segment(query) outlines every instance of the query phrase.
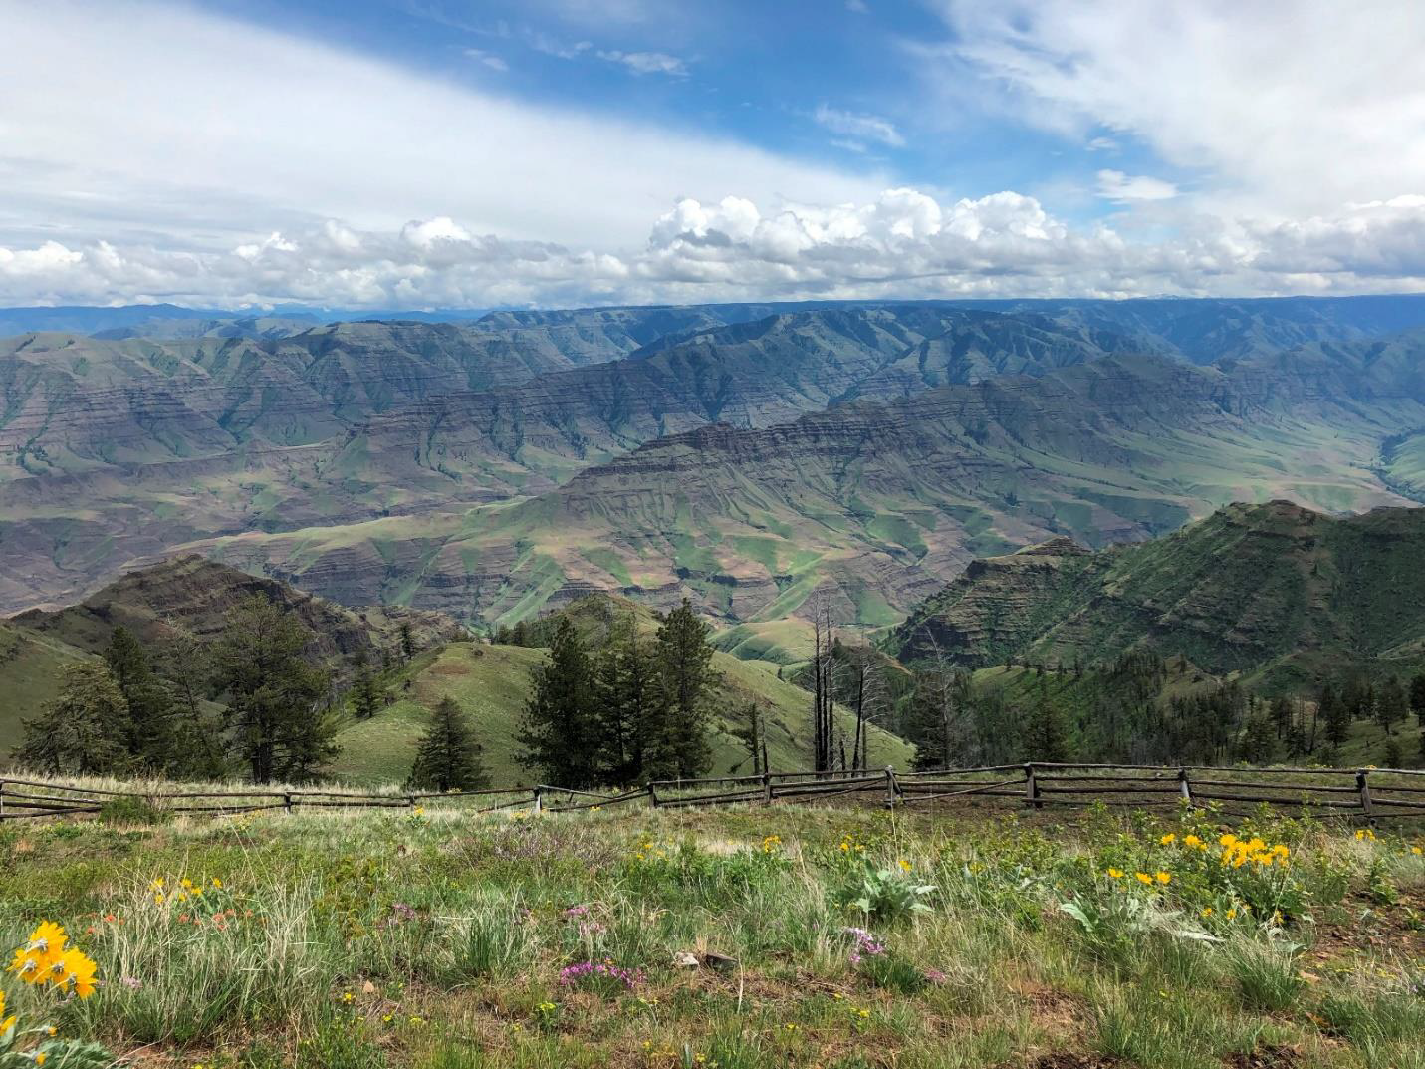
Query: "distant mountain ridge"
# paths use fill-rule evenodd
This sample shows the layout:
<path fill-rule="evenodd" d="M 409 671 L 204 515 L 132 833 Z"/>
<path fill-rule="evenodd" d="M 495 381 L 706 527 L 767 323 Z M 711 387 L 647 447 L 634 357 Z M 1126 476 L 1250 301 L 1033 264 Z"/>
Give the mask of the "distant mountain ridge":
<path fill-rule="evenodd" d="M 1129 651 L 1146 650 L 1164 657 L 1181 657 L 1219 676 L 1239 671 L 1308 690 L 1318 678 L 1337 678 L 1371 663 L 1393 663 L 1405 674 L 1425 666 L 1425 508 L 1385 508 L 1337 519 L 1282 500 L 1257 505 L 1233 504 L 1172 534 L 1146 542 L 1091 552 L 1064 539 L 971 564 L 965 573 L 921 604 L 887 641 L 892 651 L 906 663 L 943 663 L 976 668 L 1024 660 L 1046 664 L 1107 663 Z"/>

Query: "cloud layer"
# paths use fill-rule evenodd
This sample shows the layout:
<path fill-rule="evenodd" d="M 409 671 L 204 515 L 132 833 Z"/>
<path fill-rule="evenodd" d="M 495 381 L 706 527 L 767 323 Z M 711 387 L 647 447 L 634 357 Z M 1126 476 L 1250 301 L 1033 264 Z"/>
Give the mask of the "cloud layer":
<path fill-rule="evenodd" d="M 335 220 L 214 251 L 177 250 L 139 244 L 44 242 L 34 247 L 0 248 L 0 289 L 16 303 L 104 303 L 139 299 L 228 306 L 297 302 L 356 308 L 439 307 L 723 300 L 750 298 L 1043 295 L 1133 296 L 1154 294 L 1339 293 L 1415 290 L 1425 276 L 1425 207 L 1415 199 L 1357 206 L 1338 215 L 1227 227 L 1204 217 L 1193 232 L 1159 244 L 1128 241 L 1108 226 L 1070 227 L 1033 198 L 1009 191 L 945 204 L 911 188 L 895 188 L 860 204 L 766 208 L 733 195 L 711 204 L 687 197 L 653 221 L 646 243 L 633 251 L 606 251 L 484 235 L 446 216 L 410 222 L 397 229 L 357 229 Z"/>

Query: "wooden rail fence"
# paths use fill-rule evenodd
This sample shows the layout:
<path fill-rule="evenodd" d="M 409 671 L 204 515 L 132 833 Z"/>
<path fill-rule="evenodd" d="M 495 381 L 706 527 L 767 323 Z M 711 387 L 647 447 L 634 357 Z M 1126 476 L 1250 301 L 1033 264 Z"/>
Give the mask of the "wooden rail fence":
<path fill-rule="evenodd" d="M 122 791 L 0 776 L 0 821 L 99 814 L 127 799 L 176 815 L 230 815 L 302 808 L 378 808 L 414 810 L 418 805 L 467 801 L 475 814 L 501 811 L 574 812 L 627 804 L 644 804 L 660 808 L 695 807 L 744 803 L 765 804 L 842 799 L 869 799 L 886 806 L 918 806 L 976 799 L 1007 802 L 1036 809 L 1093 805 L 1144 808 L 1211 805 L 1233 814 L 1264 803 L 1279 809 L 1356 817 L 1368 822 L 1425 817 L 1425 770 L 1358 768 L 1255 768 L 1053 763 L 1034 763 L 902 773 L 893 769 L 828 772 L 802 771 L 655 781 L 640 788 L 613 793 L 540 785 L 439 793 L 419 792 L 402 794 L 321 789 L 201 791 Z"/>

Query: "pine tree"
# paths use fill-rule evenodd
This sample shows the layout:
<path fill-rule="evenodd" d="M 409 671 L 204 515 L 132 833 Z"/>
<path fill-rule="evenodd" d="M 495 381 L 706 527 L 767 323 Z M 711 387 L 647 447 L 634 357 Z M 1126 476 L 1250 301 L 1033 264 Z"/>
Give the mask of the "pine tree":
<path fill-rule="evenodd" d="M 756 700 L 749 700 L 738 708 L 733 734 L 747 749 L 753 763 L 753 774 L 760 774 L 769 770 L 765 767 L 764 756 L 766 747 L 765 732 L 765 714 Z"/>
<path fill-rule="evenodd" d="M 1023 744 L 1025 758 L 1030 761 L 1053 762 L 1068 761 L 1070 754 L 1068 729 L 1063 712 L 1042 690 L 1033 711 L 1026 725 Z"/>
<path fill-rule="evenodd" d="M 481 747 L 474 741 L 463 713 L 453 698 L 445 696 L 433 711 L 430 724 L 420 741 L 409 779 L 412 788 L 429 791 L 478 790 L 489 786 L 489 778 L 481 756 Z"/>
<path fill-rule="evenodd" d="M 208 688 L 212 677 L 211 651 L 199 640 L 186 633 L 179 633 L 164 641 L 158 648 L 154 659 L 155 669 L 166 681 L 173 699 L 172 755 L 168 764 L 168 774 L 175 779 L 216 780 L 228 778 L 232 773 L 231 763 L 224 747 L 222 719 L 207 707 Z"/>
<path fill-rule="evenodd" d="M 668 614 L 657 632 L 656 654 L 666 708 L 667 726 L 661 737 L 666 740 L 674 776 L 697 777 L 710 766 L 712 756 L 707 734 L 709 716 L 708 699 L 715 677 L 711 667 L 712 649 L 708 642 L 709 626 L 695 615 L 686 597 L 680 607 Z"/>
<path fill-rule="evenodd" d="M 1262 765 L 1270 763 L 1276 755 L 1277 741 L 1274 728 L 1270 720 L 1264 717 L 1252 717 L 1248 722 L 1239 744 L 1239 758 L 1249 763 Z"/>
<path fill-rule="evenodd" d="M 403 662 L 408 664 L 416 652 L 412 629 L 409 621 L 402 621 L 399 628 L 399 636 Z"/>
<path fill-rule="evenodd" d="M 1412 678 L 1409 695 L 1411 708 L 1425 725 L 1425 673 L 1420 673 Z"/>
<path fill-rule="evenodd" d="M 590 659 L 572 622 L 562 617 L 555 631 L 548 661 L 533 672 L 533 690 L 526 704 L 523 722 L 517 738 L 523 749 L 520 762 L 536 768 L 545 781 L 555 785 L 579 788 L 597 784 L 599 777 L 600 736 L 597 705 L 593 691 Z"/>
<path fill-rule="evenodd" d="M 1389 737 L 1386 742 L 1383 753 L 1383 760 L 1385 768 L 1402 768 L 1404 761 L 1402 749 L 1398 740 L 1394 737 Z"/>
<path fill-rule="evenodd" d="M 1383 730 L 1389 733 L 1395 724 L 1405 719 L 1409 712 L 1408 700 L 1404 689 L 1396 677 L 1390 676 L 1379 690 L 1376 713 L 1377 719 Z"/>
<path fill-rule="evenodd" d="M 337 752 L 332 742 L 336 726 L 318 705 L 330 689 L 326 673 L 306 663 L 301 656 L 311 636 L 297 618 L 258 594 L 229 611 L 223 633 L 214 651 L 216 685 L 228 695 L 228 720 L 239 754 L 248 765 L 253 782 L 270 783 L 276 775 L 308 775 Z"/>
<path fill-rule="evenodd" d="M 1323 725 L 1324 734 L 1331 746 L 1338 749 L 1348 736 L 1351 720 L 1351 711 L 1345 701 L 1338 697 L 1335 690 L 1328 680 L 1323 686 L 1318 699 L 1318 713 Z"/>
<path fill-rule="evenodd" d="M 374 675 L 371 671 L 365 649 L 358 648 L 353 658 L 356 670 L 356 674 L 352 689 L 352 702 L 355 715 L 358 719 L 370 719 L 377 713 L 379 704 L 378 691 Z"/>
<path fill-rule="evenodd" d="M 86 660 L 65 667 L 58 696 L 44 704 L 38 718 L 23 721 L 25 739 L 14 755 L 19 764 L 47 774 L 103 775 L 126 771 L 131 767 L 132 759 L 122 741 L 129 716 L 126 699 L 108 664 L 103 661 Z"/>
<path fill-rule="evenodd" d="M 154 672 L 149 654 L 141 642 L 124 626 L 118 625 L 112 634 L 103 656 L 126 700 L 127 715 L 120 729 L 120 742 L 133 758 L 135 766 L 150 772 L 166 771 L 174 753 L 172 722 L 174 696 L 164 680 Z"/>
<path fill-rule="evenodd" d="M 669 705 L 659 674 L 655 648 L 651 642 L 638 635 L 634 618 L 630 615 L 612 623 L 608 642 L 598 655 L 594 671 L 600 778 L 603 783 L 620 786 L 644 781 L 650 769 L 662 776 L 676 764 L 669 738 Z"/>

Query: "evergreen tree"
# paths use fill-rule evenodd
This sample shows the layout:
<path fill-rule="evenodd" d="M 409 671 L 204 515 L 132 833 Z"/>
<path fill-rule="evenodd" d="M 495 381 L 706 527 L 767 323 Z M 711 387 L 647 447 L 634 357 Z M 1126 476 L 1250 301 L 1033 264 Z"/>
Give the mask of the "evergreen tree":
<path fill-rule="evenodd" d="M 1262 717 L 1253 717 L 1248 720 L 1247 725 L 1239 744 L 1239 759 L 1252 764 L 1268 764 L 1276 757 L 1277 741 L 1274 727 L 1269 719 Z"/>
<path fill-rule="evenodd" d="M 522 747 L 521 762 L 537 769 L 544 781 L 555 785 L 579 788 L 596 784 L 599 778 L 600 736 L 597 705 L 593 691 L 590 658 L 571 620 L 561 618 L 553 636 L 549 660 L 533 672 L 533 690 L 526 704 L 523 722 L 517 738 Z"/>
<path fill-rule="evenodd" d="M 123 625 L 115 627 L 103 656 L 126 700 L 127 715 L 120 729 L 119 741 L 133 758 L 135 766 L 149 772 L 163 772 L 167 769 L 174 754 L 172 733 L 173 695 L 166 683 L 154 670 L 148 652 L 137 638 Z"/>
<path fill-rule="evenodd" d="M 208 690 L 212 675 L 211 650 L 191 635 L 180 633 L 168 639 L 159 646 L 154 659 L 155 669 L 167 683 L 172 699 L 172 755 L 168 763 L 168 774 L 175 779 L 216 780 L 227 778 L 233 773 L 223 740 L 223 727 L 220 717 L 207 706 Z"/>
<path fill-rule="evenodd" d="M 1385 732 L 1390 732 L 1395 724 L 1405 719 L 1409 713 L 1408 700 L 1404 689 L 1396 677 L 1390 676 L 1379 690 L 1376 711 L 1376 718 Z"/>
<path fill-rule="evenodd" d="M 420 741 L 409 779 L 410 785 L 416 789 L 432 791 L 477 790 L 489 786 L 489 778 L 481 757 L 481 747 L 474 741 L 463 713 L 453 698 L 445 696 L 432 713 L 431 722 Z"/>
<path fill-rule="evenodd" d="M 58 696 L 44 704 L 38 718 L 23 721 L 24 741 L 15 753 L 16 760 L 22 765 L 47 774 L 103 775 L 126 771 L 131 767 L 132 759 L 123 742 L 129 715 L 126 699 L 107 662 L 87 660 L 65 667 Z"/>
<path fill-rule="evenodd" d="M 1422 722 L 1422 726 L 1425 726 L 1425 671 L 1413 677 L 1411 682 L 1409 695 L 1410 705 L 1412 709 Z"/>
<path fill-rule="evenodd" d="M 399 636 L 403 662 L 408 663 L 413 657 L 416 651 L 411 625 L 408 621 L 402 621 L 399 628 Z"/>
<path fill-rule="evenodd" d="M 1318 709 L 1326 738 L 1333 747 L 1339 748 L 1348 736 L 1351 720 L 1351 710 L 1345 701 L 1337 695 L 1329 681 L 1323 685 L 1318 701 Z"/>
<path fill-rule="evenodd" d="M 1383 760 L 1385 768 L 1402 768 L 1404 761 L 1402 747 L 1396 737 L 1389 737 L 1386 742 L 1383 754 Z"/>
<path fill-rule="evenodd" d="M 656 654 L 666 708 L 666 729 L 658 736 L 667 745 L 672 774 L 681 777 L 697 777 L 710 766 L 712 755 L 706 732 L 710 715 L 708 696 L 716 678 L 711 668 L 712 649 L 708 642 L 709 626 L 692 611 L 688 598 L 684 598 L 680 607 L 670 612 L 659 628 L 656 639 Z"/>
<path fill-rule="evenodd" d="M 669 705 L 659 674 L 654 644 L 638 635 L 635 620 L 629 615 L 612 623 L 609 640 L 596 658 L 595 673 L 596 714 L 601 781 L 613 786 L 642 782 L 652 770 L 655 776 L 671 774 L 676 765 L 670 740 Z"/>
<path fill-rule="evenodd" d="M 1283 696 L 1279 696 L 1272 701 L 1269 707 L 1269 715 L 1276 731 L 1278 740 L 1283 739 L 1289 732 L 1293 724 L 1295 710 L 1291 700 Z"/>
<path fill-rule="evenodd" d="M 1033 712 L 1025 725 L 1023 744 L 1024 756 L 1028 761 L 1061 762 L 1069 760 L 1070 752 L 1067 724 L 1062 710 L 1041 690 Z"/>
<path fill-rule="evenodd" d="M 364 649 L 358 648 L 353 658 L 356 670 L 356 674 L 352 688 L 352 702 L 355 715 L 358 719 L 370 719 L 378 712 L 379 701 L 377 684 Z"/>
<path fill-rule="evenodd" d="M 224 631 L 214 650 L 215 684 L 228 695 L 228 720 L 239 754 L 248 765 L 252 781 L 266 784 L 281 775 L 303 776 L 312 772 L 336 752 L 332 741 L 336 725 L 318 706 L 330 689 L 326 673 L 306 663 L 301 656 L 311 636 L 296 617 L 257 594 L 228 612 Z"/>

